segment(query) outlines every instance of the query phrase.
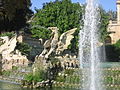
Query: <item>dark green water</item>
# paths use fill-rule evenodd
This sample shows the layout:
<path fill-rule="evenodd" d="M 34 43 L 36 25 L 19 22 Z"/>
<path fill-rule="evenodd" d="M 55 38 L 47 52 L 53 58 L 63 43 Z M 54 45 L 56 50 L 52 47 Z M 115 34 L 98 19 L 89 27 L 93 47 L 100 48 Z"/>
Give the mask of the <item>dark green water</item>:
<path fill-rule="evenodd" d="M 21 88 L 20 85 L 17 85 L 17 84 L 12 84 L 12 83 L 2 82 L 0 81 L 0 90 L 26 90 Z M 27 90 L 27 89 L 26 89 Z"/>
<path fill-rule="evenodd" d="M 0 80 L 0 90 L 80 90 L 82 89 L 77 89 L 63 88 L 45 88 L 33 89 L 27 88 L 23 88 L 19 85 L 5 82 L 1 82 Z M 118 88 L 108 88 L 105 90 L 120 90 L 120 87 L 116 87 Z"/>
<path fill-rule="evenodd" d="M 1 82 L 0 80 L 0 90 L 79 90 L 77 89 L 72 89 L 68 88 L 70 89 L 66 88 L 51 88 L 53 89 L 49 88 L 45 88 L 33 89 L 27 88 L 23 88 L 19 85 L 5 82 Z"/>

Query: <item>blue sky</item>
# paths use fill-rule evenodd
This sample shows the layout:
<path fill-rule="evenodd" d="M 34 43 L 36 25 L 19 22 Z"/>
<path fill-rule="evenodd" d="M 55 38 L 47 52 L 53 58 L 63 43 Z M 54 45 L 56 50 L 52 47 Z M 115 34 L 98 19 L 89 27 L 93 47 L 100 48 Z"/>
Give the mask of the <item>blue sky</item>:
<path fill-rule="evenodd" d="M 111 10 L 115 11 L 116 9 L 116 0 L 99 0 L 99 1 L 102 6 L 106 11 Z M 42 8 L 42 4 L 46 2 L 54 1 L 56 0 L 32 0 L 32 7 L 31 7 L 33 11 L 35 7 L 38 8 Z M 76 2 L 85 3 L 86 0 L 72 0 L 72 2 Z"/>

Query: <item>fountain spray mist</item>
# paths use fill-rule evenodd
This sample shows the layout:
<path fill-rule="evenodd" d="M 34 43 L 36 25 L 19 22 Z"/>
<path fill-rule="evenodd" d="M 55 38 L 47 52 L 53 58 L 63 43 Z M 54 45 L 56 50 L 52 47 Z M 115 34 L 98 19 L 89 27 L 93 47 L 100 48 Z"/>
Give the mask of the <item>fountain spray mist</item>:
<path fill-rule="evenodd" d="M 99 25 L 99 21 L 100 21 L 98 1 L 96 0 L 87 0 L 86 3 L 85 13 L 84 20 L 84 26 L 82 30 L 80 30 L 80 34 L 79 47 L 80 66 L 80 67 L 83 71 L 83 82 L 82 89 L 85 90 L 103 90 L 103 88 L 101 86 L 101 81 L 100 83 L 101 78 L 100 67 L 100 53 L 99 36 L 100 38 L 99 33 L 99 27 L 98 29 Z"/>

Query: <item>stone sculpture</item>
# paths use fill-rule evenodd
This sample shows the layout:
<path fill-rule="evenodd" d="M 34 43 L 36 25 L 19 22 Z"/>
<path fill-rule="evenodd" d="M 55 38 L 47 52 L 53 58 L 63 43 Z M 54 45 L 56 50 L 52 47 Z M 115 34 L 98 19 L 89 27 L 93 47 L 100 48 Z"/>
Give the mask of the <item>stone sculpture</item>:
<path fill-rule="evenodd" d="M 0 48 L 1 62 L 1 66 L 2 70 L 5 70 L 12 69 L 13 66 L 27 66 L 28 64 L 28 60 L 26 56 L 22 55 L 20 51 L 18 50 L 15 51 L 15 49 L 17 41 L 17 35 L 16 35 L 11 38 L 7 37 L 9 36 L 0 37 L 0 44 L 1 42 Z"/>
<path fill-rule="evenodd" d="M 76 28 L 69 30 L 61 35 L 59 40 L 58 31 L 59 29 L 56 27 L 49 27 L 48 30 L 49 28 L 52 32 L 52 37 L 44 43 L 44 49 L 40 55 L 38 55 L 46 58 L 50 57 L 48 56 L 51 55 L 52 52 L 56 52 L 54 53 L 57 54 L 57 55 L 64 51 L 66 48 L 67 50 L 67 48 L 71 41 L 74 37 L 72 34 L 78 29 Z"/>
<path fill-rule="evenodd" d="M 72 34 L 78 29 L 76 28 L 69 30 L 61 35 L 60 38 L 59 42 L 58 43 L 58 48 L 56 50 L 56 54 L 60 54 L 62 52 L 66 49 L 67 49 L 68 45 L 70 45 L 71 41 L 74 37 Z"/>
<path fill-rule="evenodd" d="M 56 27 L 50 27 L 47 29 L 49 29 L 52 31 L 52 35 L 50 39 L 46 40 L 43 46 L 44 46 L 44 50 L 42 52 L 39 56 L 37 55 L 35 59 L 35 61 L 33 65 L 33 74 L 36 74 L 34 73 L 41 71 L 39 70 L 44 70 L 49 71 L 53 70 L 53 68 L 58 71 L 59 69 L 61 70 L 62 70 L 64 66 L 62 65 L 61 67 L 62 62 L 59 62 L 59 66 L 58 64 L 52 65 L 52 62 L 49 60 L 52 58 L 48 58 L 51 56 L 49 55 L 54 55 L 54 57 L 58 56 L 59 55 L 66 49 L 67 49 L 67 48 L 71 41 L 74 37 L 72 34 L 78 29 L 76 28 L 72 29 L 64 33 L 60 36 L 60 37 L 59 39 L 58 30 L 60 30 Z M 61 68 L 57 69 L 55 68 L 59 67 Z M 52 76 L 54 75 L 50 75 L 48 76 Z"/>
<path fill-rule="evenodd" d="M 0 37 L 2 40 L 3 38 L 4 45 L 3 43 L 0 47 L 0 53 L 4 56 L 8 55 L 9 54 L 13 51 L 14 51 L 15 47 L 16 47 L 17 39 L 16 40 L 17 36 L 15 36 L 10 39 L 8 38 L 10 37 L 6 36 L 4 37 Z"/>
<path fill-rule="evenodd" d="M 49 40 L 45 41 L 44 45 L 44 49 L 40 55 L 41 56 L 45 56 L 45 58 L 49 58 L 48 57 L 56 48 L 58 41 L 58 30 L 60 30 L 56 27 L 49 27 L 48 30 L 49 28 L 52 32 L 52 36 Z"/>

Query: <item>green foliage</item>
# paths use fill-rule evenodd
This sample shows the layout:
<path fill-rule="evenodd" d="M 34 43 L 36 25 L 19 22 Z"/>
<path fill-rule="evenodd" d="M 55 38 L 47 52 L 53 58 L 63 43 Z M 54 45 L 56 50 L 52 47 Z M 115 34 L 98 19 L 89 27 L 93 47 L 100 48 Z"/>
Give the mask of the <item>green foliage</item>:
<path fill-rule="evenodd" d="M 46 39 L 50 38 L 51 34 L 51 31 L 45 28 L 34 26 L 36 27 L 32 27 L 31 32 L 32 33 L 32 37 L 39 39 L 40 38 Z"/>
<path fill-rule="evenodd" d="M 28 56 L 30 51 L 31 51 L 32 47 L 31 47 L 26 43 L 17 43 L 16 49 L 17 49 L 24 55 Z"/>
<path fill-rule="evenodd" d="M 110 61 L 115 62 L 119 60 L 120 53 L 119 55 L 118 50 L 115 49 L 117 48 L 113 45 L 107 45 L 105 46 L 106 52 L 106 57 L 107 61 Z"/>
<path fill-rule="evenodd" d="M 110 10 L 109 12 L 108 10 L 108 13 L 110 17 L 111 20 L 116 21 L 117 17 L 117 12 L 115 11 Z"/>
<path fill-rule="evenodd" d="M 12 66 L 12 70 L 15 71 L 19 68 L 16 66 Z"/>
<path fill-rule="evenodd" d="M 6 70 L 2 71 L 2 75 L 5 76 L 10 76 L 11 72 L 12 71 L 4 71 Z"/>
<path fill-rule="evenodd" d="M 34 74 L 30 73 L 24 76 L 25 80 L 30 81 L 30 83 L 33 79 L 33 75 Z"/>
<path fill-rule="evenodd" d="M 109 84 L 115 85 L 120 83 L 120 80 L 118 78 L 120 74 L 120 70 L 115 68 L 110 68 L 103 71 L 103 72 L 105 76 L 103 80 L 104 80 L 104 84 L 109 85 L 107 84 L 111 85 Z"/>
<path fill-rule="evenodd" d="M 65 82 L 65 77 L 63 76 L 57 76 L 55 80 L 58 82 Z"/>
<path fill-rule="evenodd" d="M 0 37 L 0 46 L 4 44 L 3 38 L 2 40 Z"/>
<path fill-rule="evenodd" d="M 69 75 L 73 75 L 74 71 L 73 69 L 65 69 L 65 72 L 64 73 Z"/>
<path fill-rule="evenodd" d="M 7 32 L 0 34 L 0 37 L 9 36 L 7 37 L 11 38 L 16 34 L 13 32 Z"/>
<path fill-rule="evenodd" d="M 24 27 L 25 25 L 26 27 L 26 22 L 31 16 L 32 15 L 32 11 L 30 9 L 31 4 L 31 0 L 18 0 L 20 1 L 16 0 L 11 0 L 13 1 L 9 0 L 0 0 L 0 32 L 13 31 L 18 30 Z"/>
<path fill-rule="evenodd" d="M 40 82 L 46 79 L 45 74 L 46 74 L 43 70 L 39 70 L 41 71 L 35 73 L 35 75 L 33 75 L 33 81 L 38 82 Z"/>
<path fill-rule="evenodd" d="M 119 60 L 120 58 L 120 40 L 118 40 L 114 45 L 117 56 L 118 54 Z"/>
<path fill-rule="evenodd" d="M 104 41 L 108 35 L 107 28 L 109 23 L 109 19 L 110 17 L 108 13 L 101 7 L 100 8 L 100 14 L 101 18 L 100 31 L 101 37 L 101 41 Z"/>
<path fill-rule="evenodd" d="M 51 64 L 54 65 L 58 63 L 59 61 L 60 63 L 60 60 L 56 58 L 52 57 L 50 57 Z"/>
<path fill-rule="evenodd" d="M 46 74 L 43 70 L 39 70 L 39 72 L 35 72 L 34 74 L 32 73 L 28 73 L 30 74 L 25 75 L 24 79 L 25 77 L 25 81 L 26 80 L 30 82 L 32 81 L 36 82 L 40 82 L 44 80 L 46 80 L 45 74 Z"/>
<path fill-rule="evenodd" d="M 83 26 L 82 14 L 83 15 L 85 11 L 85 5 L 82 5 L 82 6 L 78 3 L 72 3 L 71 0 L 56 0 L 53 2 L 45 3 L 43 4 L 43 8 L 41 9 L 36 9 L 37 13 L 35 14 L 33 19 L 31 23 L 32 29 L 31 27 L 31 32 L 33 35 L 33 37 L 45 39 L 48 39 L 50 36 L 49 31 L 44 28 L 53 27 L 54 27 L 54 26 L 59 28 L 59 35 L 60 35 L 65 32 L 73 28 L 78 28 L 76 32 L 74 34 L 75 37 L 74 38 L 71 42 L 72 44 L 68 46 L 68 50 L 69 49 L 73 52 L 79 51 L 78 50 L 78 42 L 79 38 L 78 34 L 80 29 L 82 29 L 79 27 Z M 102 42 L 105 39 L 108 34 L 107 31 L 107 26 L 109 22 L 109 16 L 107 12 L 105 11 L 100 7 L 101 22 L 100 26 L 101 40 Z"/>
<path fill-rule="evenodd" d="M 79 3 L 72 3 L 71 0 L 60 0 L 62 1 L 57 0 L 56 1 L 47 3 L 44 4 L 42 9 L 36 9 L 37 12 L 34 17 L 32 23 L 31 22 L 32 27 L 35 27 L 37 24 L 37 28 L 32 28 L 31 31 L 33 35 L 33 37 L 38 37 L 36 38 L 40 37 L 38 38 L 48 39 L 50 36 L 50 34 L 48 34 L 49 31 L 42 28 L 54 27 L 54 26 L 59 28 L 59 35 L 60 35 L 65 32 L 73 28 L 78 28 L 78 30 L 80 30 L 80 26 L 82 25 L 80 22 L 81 19 L 82 21 L 82 14 L 83 10 L 82 5 L 81 7 Z M 74 46 L 74 48 L 75 49 L 76 49 L 78 40 L 78 32 L 80 31 L 77 31 L 76 36 L 74 39 L 74 42 L 72 42 Z M 70 46 L 69 46 L 70 50 L 73 46 Z"/>
<path fill-rule="evenodd" d="M 117 48 L 115 49 L 120 49 L 120 39 L 113 45 Z"/>
<path fill-rule="evenodd" d="M 106 45 L 106 56 L 109 61 L 119 61 L 120 57 L 120 40 L 118 40 L 115 44 L 111 45 Z"/>
<path fill-rule="evenodd" d="M 104 79 L 104 83 L 107 84 L 113 81 L 113 77 L 107 77 Z"/>
<path fill-rule="evenodd" d="M 56 0 L 55 2 L 52 2 L 44 4 L 43 8 L 39 10 L 37 10 L 37 13 L 36 13 L 34 18 L 33 21 L 32 25 L 38 25 L 46 27 L 55 26 L 57 26 L 59 29 L 60 34 L 61 34 L 66 31 L 73 28 L 78 27 L 80 26 L 78 26 L 80 18 L 83 18 L 78 16 L 82 15 L 82 7 L 77 3 L 72 3 L 71 0 L 64 0 L 60 1 Z"/>

